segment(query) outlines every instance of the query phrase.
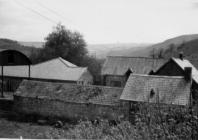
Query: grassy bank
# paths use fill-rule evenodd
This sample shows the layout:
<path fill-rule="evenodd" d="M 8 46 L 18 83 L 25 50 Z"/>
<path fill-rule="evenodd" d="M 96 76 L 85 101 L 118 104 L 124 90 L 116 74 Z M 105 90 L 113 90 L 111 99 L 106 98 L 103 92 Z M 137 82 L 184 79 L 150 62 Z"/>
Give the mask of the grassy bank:
<path fill-rule="evenodd" d="M 89 121 L 80 121 L 76 123 L 63 122 L 63 126 L 60 128 L 56 128 L 53 123 L 46 122 L 44 125 L 41 125 L 37 122 L 31 122 L 15 121 L 12 117 L 12 121 L 5 118 L 0 118 L 0 137 L 14 138 L 18 138 L 21 136 L 24 138 L 57 138 L 80 139 L 104 139 L 129 140 L 133 139 L 135 140 L 172 139 L 176 140 L 196 139 L 198 132 L 198 118 L 194 110 L 186 108 L 173 108 L 171 107 L 161 108 L 158 106 L 152 106 L 144 105 L 139 108 L 138 112 L 134 115 L 134 119 L 133 124 L 127 121 L 115 122 L 109 122 L 105 120 Z"/>

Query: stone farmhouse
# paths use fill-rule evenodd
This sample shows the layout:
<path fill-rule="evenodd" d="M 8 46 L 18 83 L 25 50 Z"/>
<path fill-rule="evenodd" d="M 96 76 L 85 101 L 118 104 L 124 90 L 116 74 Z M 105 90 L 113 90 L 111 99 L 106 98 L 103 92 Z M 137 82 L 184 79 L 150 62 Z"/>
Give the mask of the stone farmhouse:
<path fill-rule="evenodd" d="M 103 66 L 101 74 L 102 74 L 103 80 L 103 85 L 107 86 L 124 87 L 126 82 L 128 78 L 131 73 L 136 74 L 149 74 L 155 71 L 164 64 L 168 60 L 161 59 L 157 59 L 142 57 L 135 57 L 117 56 L 108 56 Z"/>

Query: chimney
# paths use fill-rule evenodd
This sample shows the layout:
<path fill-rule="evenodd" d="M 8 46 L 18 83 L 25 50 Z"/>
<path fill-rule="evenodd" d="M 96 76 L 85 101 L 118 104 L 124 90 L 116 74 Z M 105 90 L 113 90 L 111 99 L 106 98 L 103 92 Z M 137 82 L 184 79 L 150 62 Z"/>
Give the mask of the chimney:
<path fill-rule="evenodd" d="M 183 52 L 180 52 L 179 55 L 180 60 L 183 60 L 184 57 Z"/>
<path fill-rule="evenodd" d="M 192 79 L 192 67 L 185 67 L 184 70 L 184 77 L 186 81 L 191 81 Z"/>

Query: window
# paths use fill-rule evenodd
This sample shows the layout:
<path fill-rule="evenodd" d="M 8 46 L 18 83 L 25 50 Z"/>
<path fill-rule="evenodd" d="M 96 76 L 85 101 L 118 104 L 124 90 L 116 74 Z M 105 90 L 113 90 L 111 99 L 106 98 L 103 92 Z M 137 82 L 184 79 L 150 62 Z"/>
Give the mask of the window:
<path fill-rule="evenodd" d="M 150 94 L 150 98 L 154 98 L 152 97 L 156 94 L 155 93 L 154 89 L 151 89 Z"/>
<path fill-rule="evenodd" d="M 111 86 L 117 87 L 121 87 L 121 81 L 111 81 Z"/>
<path fill-rule="evenodd" d="M 9 55 L 8 53 L 8 63 L 10 64 L 14 63 L 14 56 L 11 52 Z"/>

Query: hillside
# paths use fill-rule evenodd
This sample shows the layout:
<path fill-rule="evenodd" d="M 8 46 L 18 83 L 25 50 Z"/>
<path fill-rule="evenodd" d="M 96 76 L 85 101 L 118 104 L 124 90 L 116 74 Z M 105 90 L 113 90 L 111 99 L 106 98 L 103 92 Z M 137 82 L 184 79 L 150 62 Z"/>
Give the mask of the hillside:
<path fill-rule="evenodd" d="M 141 50 L 145 48 L 151 44 L 145 44 L 129 43 L 118 43 L 116 44 L 88 44 L 88 46 L 87 47 L 91 55 L 92 54 L 97 56 L 95 57 L 101 58 L 105 58 L 105 57 L 110 55 L 112 56 L 121 55 L 130 56 L 131 53 L 137 51 Z"/>
<path fill-rule="evenodd" d="M 163 41 L 163 42 L 152 45 L 153 44 L 137 44 L 133 43 L 125 44 L 110 44 L 92 45 L 88 45 L 88 50 L 93 54 L 95 53 L 97 57 L 106 57 L 107 55 L 116 56 L 116 55 L 123 56 L 136 56 L 147 57 L 151 57 L 152 54 L 158 55 L 159 51 L 163 51 L 160 53 L 166 53 L 167 58 L 168 56 L 168 52 L 170 52 L 170 49 L 177 50 L 178 47 L 185 44 L 185 43 L 190 42 L 194 40 L 198 39 L 198 34 L 192 34 L 188 35 L 184 35 L 173 38 Z M 195 53 L 194 55 L 196 55 Z M 178 52 L 177 53 L 178 55 Z"/>
<path fill-rule="evenodd" d="M 152 45 L 144 49 L 134 52 L 133 52 L 129 55 L 134 56 L 146 56 L 146 57 L 150 56 L 153 52 L 154 50 L 154 53 L 158 53 L 159 50 L 163 50 L 164 51 L 170 48 L 171 47 L 173 47 L 175 49 L 179 46 L 186 43 L 187 42 L 197 39 L 198 39 L 198 34 L 193 34 L 191 35 L 184 35 L 173 38 L 163 41 L 163 42 Z"/>
<path fill-rule="evenodd" d="M 188 54 L 190 53 L 188 49 L 186 49 L 190 46 L 189 44 L 193 45 L 196 44 L 196 40 L 193 44 L 192 41 L 198 39 L 198 34 L 193 34 L 191 35 L 184 35 L 173 38 L 163 41 L 163 42 L 152 45 L 153 44 L 147 44 L 127 43 L 107 44 L 89 44 L 88 43 L 87 48 L 90 54 L 95 56 L 98 58 L 104 58 L 109 55 L 114 56 L 118 55 L 121 56 L 136 56 L 149 57 L 152 55 L 156 55 L 153 57 L 158 57 L 159 53 L 162 53 L 163 56 L 168 58 L 169 57 L 174 54 L 171 53 L 177 51 L 177 55 L 180 50 L 189 52 L 189 53 L 184 55 L 190 55 L 196 57 L 197 54 L 195 53 L 194 52 L 195 47 L 190 47 L 190 51 L 191 49 L 193 54 Z M 12 41 L 7 39 L 1 39 L 0 42 L 0 49 L 9 48 L 13 49 L 14 45 L 14 49 L 21 50 L 27 55 L 29 56 L 32 49 L 36 50 L 35 49 L 34 47 L 38 48 L 42 47 L 44 43 L 42 42 L 21 42 L 17 43 L 16 41 Z M 184 48 L 177 49 L 180 46 L 184 46 Z M 28 46 L 29 47 L 24 47 L 24 46 Z"/>
<path fill-rule="evenodd" d="M 131 53 L 144 49 L 146 46 L 150 46 L 152 44 L 146 44 L 130 43 L 118 43 L 116 44 L 89 44 L 88 43 L 87 48 L 90 54 L 96 56 L 98 58 L 104 58 L 108 55 L 131 55 Z M 24 42 L 20 41 L 19 44 L 26 46 L 40 48 L 44 45 L 44 42 Z"/>
<path fill-rule="evenodd" d="M 185 43 L 183 43 L 175 48 L 174 50 L 168 49 L 163 53 L 163 57 L 168 58 L 172 56 L 178 57 L 178 52 L 183 52 L 184 55 L 186 59 L 190 60 L 195 66 L 197 69 L 198 67 L 198 39 L 196 39 Z"/>
<path fill-rule="evenodd" d="M 39 48 L 43 47 L 44 43 L 45 42 L 31 42 L 19 41 L 18 43 L 21 45 L 31 47 Z"/>
<path fill-rule="evenodd" d="M 26 55 L 30 57 L 32 51 L 36 51 L 36 48 L 32 47 L 30 47 L 24 46 L 20 44 L 16 41 L 15 41 L 8 39 L 0 39 L 0 49 L 11 49 L 20 51 Z"/>

